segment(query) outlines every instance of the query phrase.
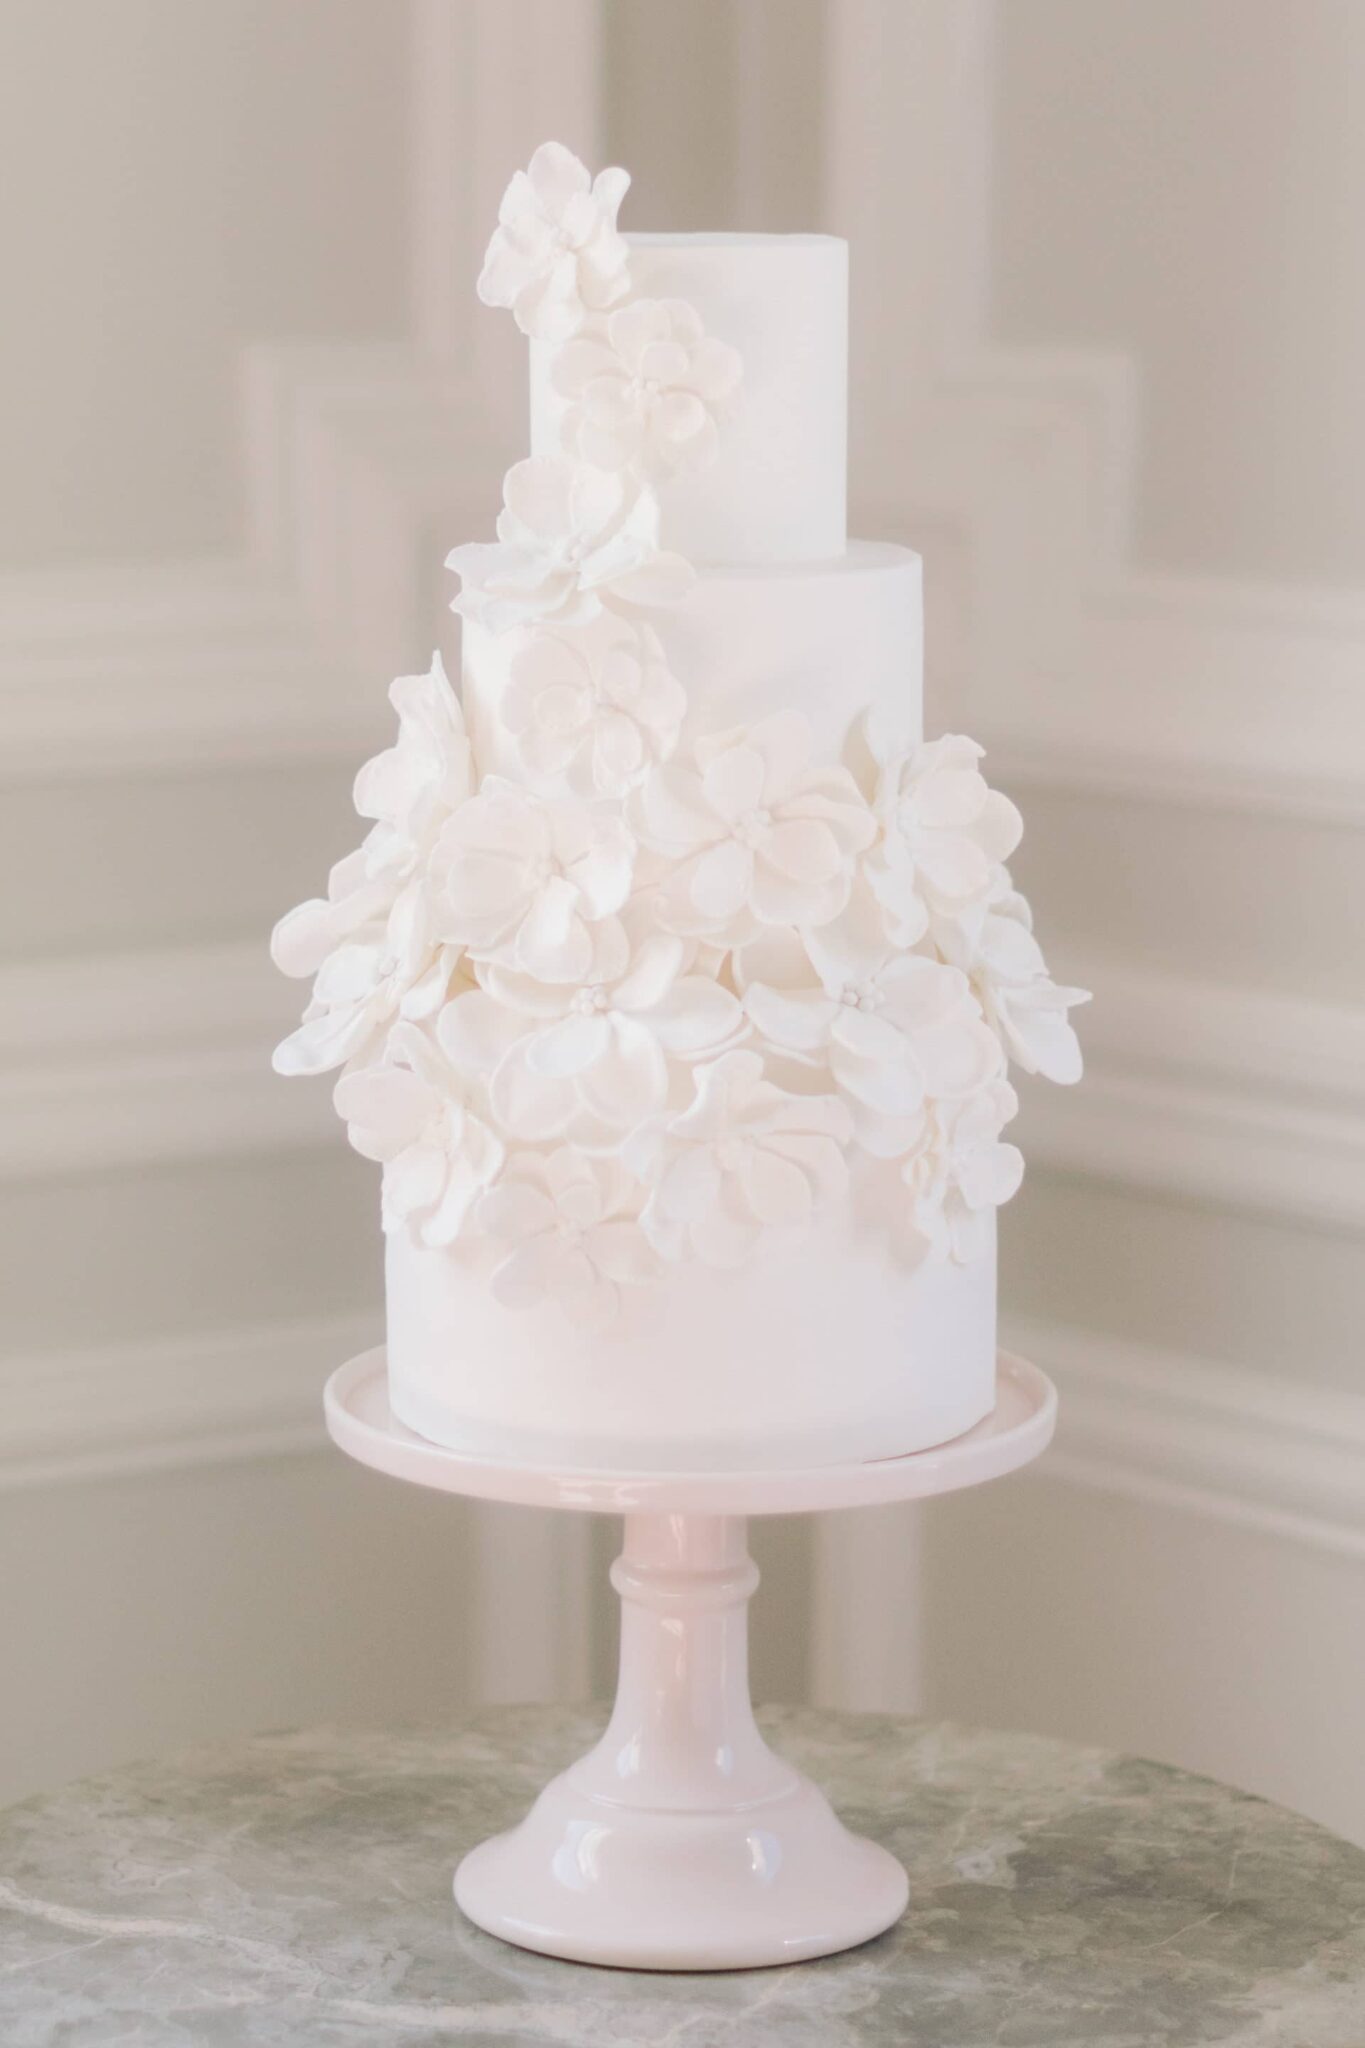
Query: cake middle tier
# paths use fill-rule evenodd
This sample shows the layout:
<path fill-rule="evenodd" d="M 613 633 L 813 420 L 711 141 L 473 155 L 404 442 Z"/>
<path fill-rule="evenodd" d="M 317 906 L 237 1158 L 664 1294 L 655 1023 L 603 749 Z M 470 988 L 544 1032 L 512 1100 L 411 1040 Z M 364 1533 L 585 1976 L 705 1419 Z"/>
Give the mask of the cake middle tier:
<path fill-rule="evenodd" d="M 776 711 L 798 709 L 809 719 L 821 757 L 839 758 L 851 727 L 870 706 L 888 714 L 907 735 L 919 735 L 922 717 L 922 589 L 920 557 L 890 543 L 851 542 L 846 553 L 826 563 L 764 568 L 704 569 L 682 604 L 651 615 L 667 664 L 688 695 L 683 747 L 703 735 L 749 724 Z M 517 739 L 498 714 L 512 668 L 529 639 L 519 630 L 497 635 L 468 622 L 464 628 L 463 693 L 466 720 L 481 769 L 524 780 Z"/>

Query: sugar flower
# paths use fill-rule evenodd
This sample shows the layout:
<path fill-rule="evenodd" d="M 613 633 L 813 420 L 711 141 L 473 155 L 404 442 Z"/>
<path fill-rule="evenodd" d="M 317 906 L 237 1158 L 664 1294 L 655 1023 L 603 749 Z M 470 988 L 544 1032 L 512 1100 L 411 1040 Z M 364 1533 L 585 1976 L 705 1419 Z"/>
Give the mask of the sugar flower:
<path fill-rule="evenodd" d="M 316 1075 L 352 1061 L 378 1056 L 389 1027 L 397 1018 L 420 1019 L 430 1015 L 443 1003 L 459 960 L 458 949 L 441 941 L 432 924 L 430 906 L 419 883 L 413 881 L 400 890 L 388 912 L 360 922 L 322 958 L 301 1026 L 278 1046 L 272 1059 L 276 1071 L 285 1075 Z M 276 960 L 312 958 L 303 951 L 301 917 L 318 906 L 305 905 L 288 920 L 284 944 L 277 948 Z M 347 897 L 338 904 L 323 909 L 344 910 Z"/>
<path fill-rule="evenodd" d="M 747 1261 L 771 1228 L 802 1225 L 848 1190 L 844 1147 L 851 1133 L 846 1108 L 832 1096 L 791 1094 L 765 1079 L 763 1058 L 752 1051 L 736 1050 L 697 1070 L 695 1099 L 687 1110 L 641 1129 L 626 1143 L 624 1163 L 650 1190 L 640 1223 L 660 1255 L 674 1261 L 690 1254 L 713 1266 L 728 1267 Z"/>
<path fill-rule="evenodd" d="M 555 357 L 551 376 L 556 390 L 569 402 L 561 430 L 564 448 L 597 467 L 614 471 L 630 469 L 637 475 L 660 485 L 676 472 L 701 470 L 714 460 L 719 444 L 717 421 L 741 381 L 741 358 L 735 348 L 706 335 L 696 310 L 684 301 L 636 299 L 609 314 L 604 321 L 567 344 Z"/>
<path fill-rule="evenodd" d="M 617 212 L 631 180 L 619 167 L 604 170 L 594 179 L 576 156 L 561 144 L 550 142 L 537 149 L 527 169 L 514 174 L 499 207 L 499 225 L 491 239 L 476 289 L 485 305 L 510 308 L 522 332 L 536 339 L 561 342 L 576 331 L 588 310 L 614 305 L 627 291 L 628 248 L 616 227 Z"/>
<path fill-rule="evenodd" d="M 445 940 L 468 947 L 477 957 L 496 957 L 541 981 L 579 983 L 589 971 L 593 957 L 592 924 L 619 911 L 630 892 L 634 844 L 620 816 L 594 810 L 573 799 L 549 800 L 496 777 L 487 777 L 478 795 L 449 818 L 432 858 L 433 915 Z"/>
<path fill-rule="evenodd" d="M 491 1283 L 495 1298 L 510 1308 L 531 1308 L 552 1301 L 571 1319 L 593 1329 L 608 1325 L 619 1309 L 619 1288 L 643 1284 L 655 1276 L 658 1264 L 636 1218 L 638 1194 L 616 1162 L 588 1158 L 567 1147 L 545 1154 L 515 1153 L 498 1183 L 480 1200 L 478 1226 L 498 1247 Z"/>
<path fill-rule="evenodd" d="M 682 557 L 658 548 L 658 508 L 651 495 L 635 492 L 623 478 L 562 457 L 526 459 L 513 465 L 504 479 L 504 508 L 497 521 L 498 541 L 460 545 L 447 556 L 447 566 L 460 575 L 463 586 L 451 609 L 498 632 L 530 624 L 575 624 L 597 616 L 605 609 L 629 614 L 678 601 L 691 586 L 694 571 Z"/>
<path fill-rule="evenodd" d="M 299 978 L 316 974 L 329 953 L 363 927 L 386 919 L 404 884 L 413 876 L 448 814 L 472 793 L 474 770 L 461 711 L 437 653 L 427 675 L 397 678 L 388 693 L 400 719 L 397 743 L 361 768 L 354 784 L 354 803 L 359 814 L 376 822 L 360 848 L 332 868 L 326 899 L 311 899 L 285 915 L 276 926 L 271 941 L 272 958 L 283 973 Z"/>
<path fill-rule="evenodd" d="M 731 942 L 747 937 L 754 924 L 825 924 L 843 909 L 851 890 L 857 854 L 874 839 L 875 822 L 847 769 L 818 760 L 809 723 L 799 712 L 783 710 L 750 727 L 703 740 L 696 748 L 694 765 L 671 764 L 653 769 L 629 801 L 629 814 L 640 842 L 672 864 L 660 900 L 660 917 L 677 930 Z"/>
<path fill-rule="evenodd" d="M 471 793 L 475 771 L 460 709 L 437 654 L 427 675 L 397 678 L 388 693 L 400 719 L 396 744 L 361 768 L 355 784 L 356 809 L 375 822 L 361 847 L 331 869 L 326 899 L 311 899 L 281 918 L 271 937 L 272 958 L 281 971 L 297 978 L 317 976 L 302 1026 L 281 1044 L 273 1058 L 277 1072 L 311 1075 L 377 1052 L 389 1023 L 397 1016 L 428 1016 L 443 1000 L 459 951 L 441 940 L 432 924 L 422 878 L 422 866 L 443 824 Z"/>
<path fill-rule="evenodd" d="M 686 693 L 671 671 L 654 629 L 606 615 L 578 629 L 543 630 L 530 636 L 513 657 L 497 711 L 504 726 L 514 735 L 521 766 L 539 779 L 562 777 L 580 796 L 619 799 L 640 780 L 651 764 L 672 754 L 686 709 Z"/>
<path fill-rule="evenodd" d="M 987 1249 L 990 1219 L 995 1209 L 1012 1198 L 1022 1181 L 1025 1162 L 1016 1146 L 1001 1141 L 1002 1128 L 1017 1113 L 1017 1097 L 1008 1083 L 999 1079 L 969 1097 L 933 1104 L 925 1113 L 918 1140 L 901 1171 L 911 1197 L 910 1221 L 935 1258 L 966 1265 Z"/>
<path fill-rule="evenodd" d="M 607 1147 L 665 1106 L 670 1094 L 671 1064 L 713 1056 L 739 1035 L 744 1022 L 737 996 L 708 975 L 689 971 L 692 948 L 676 937 L 610 917 L 592 928 L 593 959 L 581 983 L 548 984 L 492 961 L 478 969 L 479 988 L 459 996 L 441 1016 L 442 1036 L 464 1069 L 487 1074 L 490 1100 L 500 1122 L 513 1136 L 532 1143 L 567 1134 L 579 1143 Z"/>
<path fill-rule="evenodd" d="M 739 952 L 735 971 L 745 991 L 745 1010 L 762 1036 L 775 1049 L 807 1061 L 825 1063 L 850 1112 L 858 1141 L 876 1156 L 899 1157 L 915 1139 L 926 1099 L 962 1098 L 979 1090 L 1003 1070 L 999 1041 L 985 1021 L 965 974 L 934 959 L 897 950 L 888 943 L 874 904 L 861 892 L 841 918 L 818 930 L 765 932 Z"/>
<path fill-rule="evenodd" d="M 1019 812 L 1006 796 L 989 788 L 976 765 L 985 751 L 970 739 L 953 735 L 903 748 L 883 739 L 875 722 L 869 723 L 868 740 L 880 762 L 874 804 L 882 834 L 867 870 L 894 940 L 904 946 L 915 945 L 924 934 L 935 908 L 951 912 L 985 897 L 997 864 L 1007 859 L 1017 845 L 1023 830 Z"/>
<path fill-rule="evenodd" d="M 397 678 L 388 694 L 400 720 L 396 743 L 360 768 L 354 787 L 354 805 L 359 815 L 376 821 L 365 843 L 366 869 L 371 874 L 389 873 L 407 878 L 429 850 L 447 816 L 472 794 L 475 782 L 474 765 L 462 711 L 437 652 L 426 675 Z"/>
<path fill-rule="evenodd" d="M 987 1019 L 1011 1058 L 1025 1071 L 1065 1085 L 1081 1079 L 1082 1051 L 1067 1010 L 1090 1000 L 1087 990 L 1056 985 L 1049 976 L 1043 953 L 1031 929 L 1031 912 L 1025 899 L 1013 889 L 1007 871 L 998 870 L 986 899 L 936 923 L 936 934 L 942 951 L 969 975 Z"/>
<path fill-rule="evenodd" d="M 385 1063 L 354 1069 L 340 1077 L 333 1094 L 336 1108 L 349 1127 L 350 1143 L 364 1156 L 384 1164 L 382 1214 L 386 1232 L 409 1226 L 426 1246 L 447 1246 L 460 1235 L 479 1196 L 495 1179 L 504 1158 L 503 1144 L 480 1115 L 468 1080 L 453 1067 L 429 1031 L 401 1022 L 390 1034 Z"/>

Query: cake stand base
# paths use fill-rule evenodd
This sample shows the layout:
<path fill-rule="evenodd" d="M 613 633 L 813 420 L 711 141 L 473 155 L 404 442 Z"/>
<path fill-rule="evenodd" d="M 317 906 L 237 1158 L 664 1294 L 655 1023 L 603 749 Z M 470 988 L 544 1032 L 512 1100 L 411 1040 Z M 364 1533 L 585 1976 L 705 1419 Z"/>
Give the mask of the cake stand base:
<path fill-rule="evenodd" d="M 955 1490 L 1013 1469 L 1043 1450 L 1052 1433 L 1057 1399 L 1046 1377 L 1019 1359 L 1001 1359 L 995 1414 L 955 1442 L 900 1459 L 782 1473 L 631 1474 L 538 1470 L 467 1459 L 417 1438 L 388 1413 L 382 1353 L 371 1353 L 334 1373 L 326 1392 L 327 1425 L 342 1448 L 376 1468 L 451 1492 L 624 1515 L 625 1543 L 611 1574 L 622 1608 L 618 1691 L 609 1725 L 596 1747 L 545 1788 L 521 1824 L 470 1851 L 455 1873 L 455 1899 L 474 1924 L 520 1947 L 584 1962 L 642 1969 L 721 1970 L 779 1964 L 853 1948 L 892 1926 L 907 1905 L 906 1873 L 884 1849 L 845 1830 L 820 1792 L 767 1746 L 752 1717 L 747 1672 L 747 1608 L 759 1576 L 747 1550 L 745 1514 L 860 1505 Z"/>
<path fill-rule="evenodd" d="M 472 1851 L 456 1872 L 455 1899 L 476 1925 L 525 1947 L 596 1963 L 643 1968 L 712 1970 L 773 1964 L 831 1952 L 861 1943 L 895 1922 L 907 1902 L 906 1874 L 886 1850 L 847 1833 L 820 1792 L 767 1747 L 752 1718 L 747 1679 L 747 1603 L 758 1582 L 741 1518 L 643 1515 L 626 1518 L 625 1548 L 611 1575 L 623 1603 L 620 1678 L 612 1720 L 597 1747 L 546 1788 L 520 1826 Z"/>

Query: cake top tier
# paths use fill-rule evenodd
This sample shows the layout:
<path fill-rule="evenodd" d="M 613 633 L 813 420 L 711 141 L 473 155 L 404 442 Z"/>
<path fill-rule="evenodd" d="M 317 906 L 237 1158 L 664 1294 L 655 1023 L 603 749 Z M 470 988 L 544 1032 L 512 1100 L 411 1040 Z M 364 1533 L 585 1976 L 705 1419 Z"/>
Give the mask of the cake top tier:
<path fill-rule="evenodd" d="M 842 555 L 846 544 L 847 345 L 847 243 L 824 235 L 700 234 L 629 234 L 627 242 L 634 293 L 653 300 L 684 301 L 694 309 L 708 335 L 737 349 L 743 361 L 742 400 L 729 409 L 717 457 L 702 474 L 677 476 L 670 484 L 662 510 L 662 543 L 698 563 L 760 564 L 827 560 Z M 555 346 L 539 340 L 531 347 L 531 438 L 533 455 L 552 455 L 559 449 L 559 424 L 567 403 L 550 382 Z"/>

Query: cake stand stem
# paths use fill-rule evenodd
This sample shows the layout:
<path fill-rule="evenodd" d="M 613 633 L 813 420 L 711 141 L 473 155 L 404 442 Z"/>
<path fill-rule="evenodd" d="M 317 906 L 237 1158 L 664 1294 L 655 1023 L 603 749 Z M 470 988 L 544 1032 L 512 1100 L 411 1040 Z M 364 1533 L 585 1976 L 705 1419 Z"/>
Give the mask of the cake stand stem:
<path fill-rule="evenodd" d="M 521 1826 L 473 1850 L 456 1873 L 456 1899 L 475 1923 L 519 1945 L 581 1960 L 644 1968 L 715 1969 L 755 1966 L 837 1951 L 870 1938 L 898 1918 L 908 1894 L 904 1872 L 886 1851 L 846 1832 L 819 1791 L 769 1748 L 754 1722 L 747 1683 L 747 1607 L 758 1582 L 742 1517 L 649 1512 L 626 1517 L 624 1547 L 610 1574 L 622 1603 L 618 1692 L 608 1727 L 595 1748 L 546 1788 Z"/>
<path fill-rule="evenodd" d="M 610 1572 L 622 1603 L 618 1690 L 611 1720 L 599 1746 L 578 1768 L 617 1800 L 647 1791 L 650 1804 L 688 1811 L 753 1801 L 785 1789 L 794 1774 L 771 1753 L 755 1725 L 749 1697 L 747 1608 L 760 1576 L 747 1550 L 747 1522 L 741 1517 L 638 1515 L 626 1518 L 624 1548 Z"/>

